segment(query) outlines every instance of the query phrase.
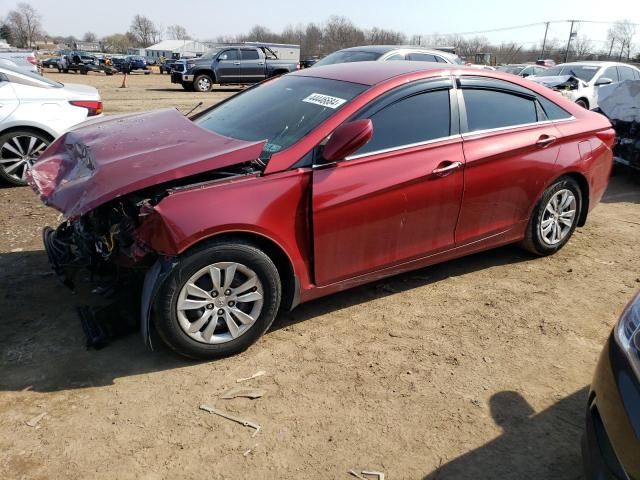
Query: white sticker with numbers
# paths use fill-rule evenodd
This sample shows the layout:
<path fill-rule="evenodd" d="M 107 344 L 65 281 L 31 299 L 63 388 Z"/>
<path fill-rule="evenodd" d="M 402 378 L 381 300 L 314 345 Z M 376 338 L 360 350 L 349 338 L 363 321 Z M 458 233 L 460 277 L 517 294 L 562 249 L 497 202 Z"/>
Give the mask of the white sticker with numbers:
<path fill-rule="evenodd" d="M 346 102 L 346 99 L 330 96 L 318 93 L 312 93 L 301 101 L 305 102 L 310 103 L 333 109 L 337 108 Z"/>

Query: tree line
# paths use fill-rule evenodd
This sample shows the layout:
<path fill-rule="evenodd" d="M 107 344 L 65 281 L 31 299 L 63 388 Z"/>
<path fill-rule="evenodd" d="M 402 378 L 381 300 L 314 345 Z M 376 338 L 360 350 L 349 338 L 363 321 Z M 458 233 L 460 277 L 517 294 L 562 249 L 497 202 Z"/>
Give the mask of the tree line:
<path fill-rule="evenodd" d="M 484 36 L 467 37 L 458 35 L 444 35 L 436 33 L 407 35 L 402 32 L 379 27 L 363 29 L 355 25 L 350 19 L 340 16 L 331 16 L 325 22 L 289 25 L 279 32 L 275 32 L 263 25 L 255 25 L 246 33 L 235 35 L 226 35 L 202 39 L 208 43 L 226 43 L 252 41 L 300 44 L 303 58 L 320 57 L 337 50 L 353 46 L 377 44 L 394 45 L 418 45 L 430 47 L 453 47 L 457 54 L 470 62 L 474 62 L 477 53 L 490 54 L 496 63 L 521 63 L 535 61 L 543 54 L 542 42 L 525 46 L 515 42 L 492 43 Z M 138 14 L 133 17 L 128 32 L 117 33 L 100 38 L 92 32 L 86 32 L 81 39 L 71 36 L 49 37 L 43 30 L 40 13 L 28 3 L 20 2 L 13 10 L 9 11 L 4 22 L 0 21 L 0 37 L 21 48 L 33 48 L 36 42 L 47 39 L 56 43 L 71 45 L 80 40 L 87 42 L 100 42 L 102 51 L 114 53 L 125 53 L 129 47 L 145 48 L 164 39 L 188 40 L 192 38 L 184 27 L 176 24 L 165 28 L 144 15 Z M 606 59 L 633 60 L 636 26 L 627 20 L 614 22 L 609 29 L 607 42 L 597 44 L 578 29 L 567 50 L 567 41 L 556 38 L 547 39 L 544 48 L 544 56 L 561 63 L 567 55 L 569 60 L 584 59 Z M 640 61 L 640 54 L 635 57 L 635 61 Z"/>

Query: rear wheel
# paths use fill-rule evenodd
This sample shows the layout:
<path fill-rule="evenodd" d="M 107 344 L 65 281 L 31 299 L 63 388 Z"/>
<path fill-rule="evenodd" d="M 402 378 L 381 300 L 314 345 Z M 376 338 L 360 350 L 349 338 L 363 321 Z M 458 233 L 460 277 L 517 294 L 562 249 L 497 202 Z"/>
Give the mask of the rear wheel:
<path fill-rule="evenodd" d="M 0 179 L 9 184 L 19 186 L 26 185 L 26 173 L 38 159 L 40 155 L 46 148 L 50 144 L 51 140 L 42 134 L 27 130 L 23 131 L 13 131 L 0 136 Z"/>
<path fill-rule="evenodd" d="M 569 177 L 562 177 L 546 189 L 540 201 L 534 210 L 528 225 L 523 243 L 524 248 L 537 255 L 544 256 L 553 254 L 562 248 L 568 241 L 576 228 L 582 207 L 582 198 L 581 191 L 576 181 Z"/>
<path fill-rule="evenodd" d="M 275 318 L 281 299 L 281 285 L 277 269 L 269 257 L 259 249 L 247 243 L 236 242 L 232 243 L 215 243 L 183 257 L 159 292 L 154 309 L 154 322 L 161 338 L 178 354 L 192 358 L 212 359 L 240 353 L 255 342 L 270 326 Z"/>
<path fill-rule="evenodd" d="M 200 92 L 208 92 L 212 90 L 213 82 L 210 76 L 205 74 L 202 74 L 197 76 L 194 80 L 193 84 L 195 91 Z"/>

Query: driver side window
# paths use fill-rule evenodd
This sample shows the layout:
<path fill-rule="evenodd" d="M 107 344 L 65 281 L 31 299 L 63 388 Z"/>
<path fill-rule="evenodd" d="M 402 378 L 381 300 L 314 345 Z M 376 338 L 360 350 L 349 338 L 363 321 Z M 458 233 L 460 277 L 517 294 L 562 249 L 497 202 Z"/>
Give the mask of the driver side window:
<path fill-rule="evenodd" d="M 391 149 L 398 149 L 427 141 L 450 136 L 450 112 L 449 89 L 442 89 L 423 92 L 401 99 L 383 108 L 370 116 L 373 126 L 373 135 L 370 141 L 353 155 L 356 156 Z"/>

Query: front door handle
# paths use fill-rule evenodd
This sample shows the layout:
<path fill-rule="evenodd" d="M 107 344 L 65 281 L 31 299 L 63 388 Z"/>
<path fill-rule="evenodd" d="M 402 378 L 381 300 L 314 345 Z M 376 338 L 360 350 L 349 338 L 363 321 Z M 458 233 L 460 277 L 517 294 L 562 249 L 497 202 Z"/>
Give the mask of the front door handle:
<path fill-rule="evenodd" d="M 537 146 L 541 148 L 545 148 L 549 146 L 554 143 L 555 143 L 556 139 L 556 137 L 551 135 L 544 134 L 539 137 L 539 138 L 536 142 L 536 146 Z"/>
<path fill-rule="evenodd" d="M 432 171 L 432 175 L 433 174 L 439 177 L 443 177 L 448 175 L 461 168 L 463 164 L 459 161 L 452 162 L 448 161 L 443 161 L 438 167 Z"/>
<path fill-rule="evenodd" d="M 238 66 L 242 64 L 239 62 L 233 62 L 235 63 L 233 64 Z"/>

